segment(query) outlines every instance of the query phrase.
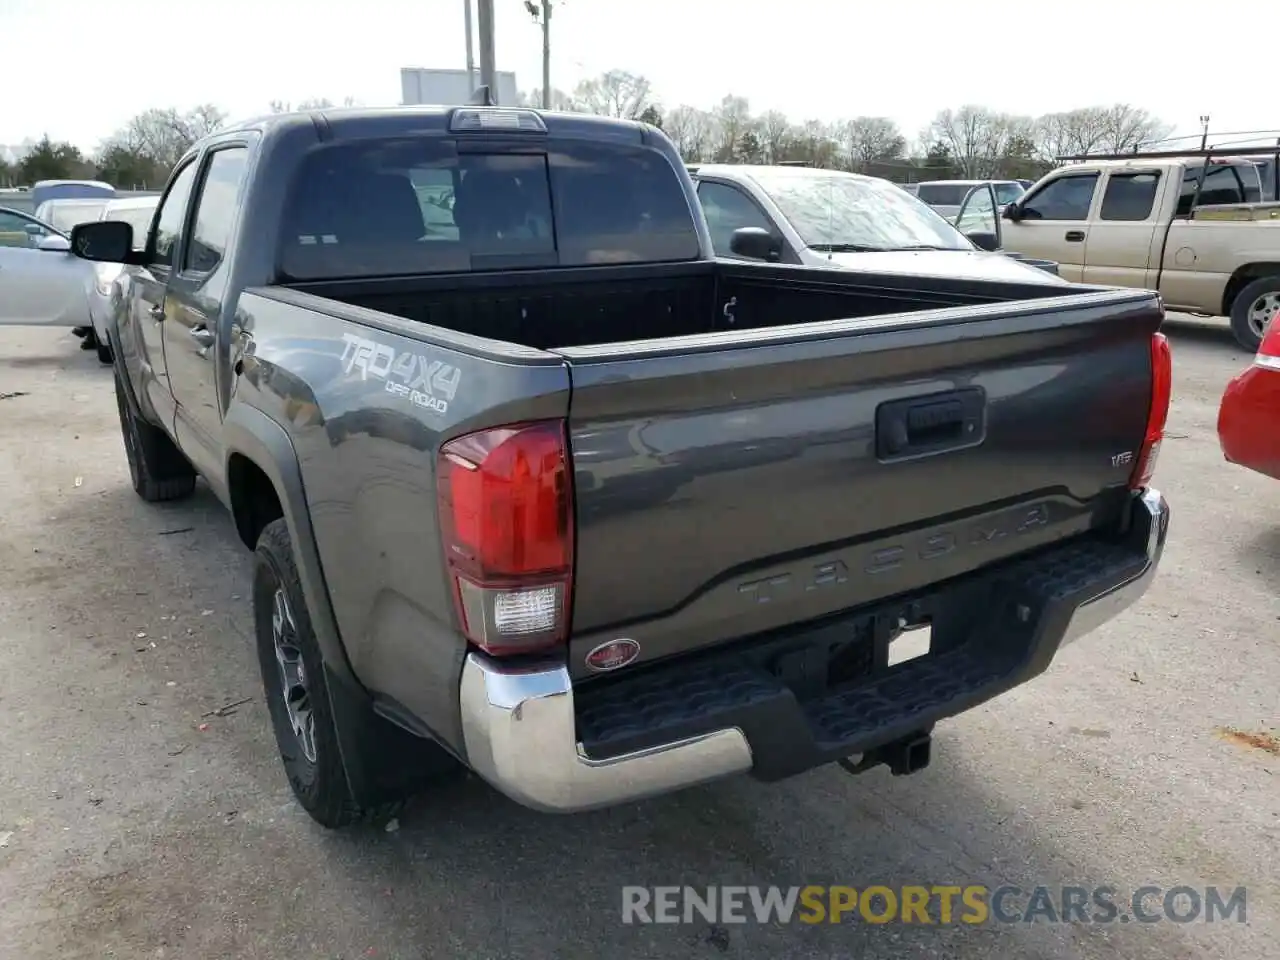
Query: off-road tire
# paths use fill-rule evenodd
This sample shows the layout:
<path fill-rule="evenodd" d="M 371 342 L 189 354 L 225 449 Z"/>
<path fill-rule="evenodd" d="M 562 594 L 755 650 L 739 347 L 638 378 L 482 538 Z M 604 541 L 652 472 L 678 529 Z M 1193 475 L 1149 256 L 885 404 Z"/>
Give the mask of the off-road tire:
<path fill-rule="evenodd" d="M 144 501 L 153 502 L 177 500 L 191 495 L 196 485 L 196 474 L 190 463 L 165 433 L 142 418 L 117 368 L 114 379 L 117 402 L 124 444 L 134 490 Z"/>
<path fill-rule="evenodd" d="M 364 820 L 384 820 L 395 815 L 403 804 L 403 799 L 386 802 L 373 809 L 362 809 L 353 798 L 342 759 L 321 651 L 312 627 L 297 569 L 286 521 L 278 518 L 263 529 L 256 544 L 253 577 L 253 607 L 255 628 L 263 685 L 276 742 L 291 790 L 302 808 L 321 825 L 334 830 Z M 293 645 L 300 655 L 305 672 L 308 705 L 314 721 L 314 761 L 307 757 L 293 728 L 285 697 L 285 687 L 276 653 L 273 618 L 276 591 L 283 590 L 291 616 Z"/>
<path fill-rule="evenodd" d="M 1255 280 L 1248 284 L 1237 293 L 1231 305 L 1230 321 L 1233 335 L 1242 348 L 1251 353 L 1256 353 L 1261 344 L 1262 337 L 1254 330 L 1250 321 L 1249 309 L 1258 298 L 1268 293 L 1280 292 L 1280 275 L 1272 275 Z"/>

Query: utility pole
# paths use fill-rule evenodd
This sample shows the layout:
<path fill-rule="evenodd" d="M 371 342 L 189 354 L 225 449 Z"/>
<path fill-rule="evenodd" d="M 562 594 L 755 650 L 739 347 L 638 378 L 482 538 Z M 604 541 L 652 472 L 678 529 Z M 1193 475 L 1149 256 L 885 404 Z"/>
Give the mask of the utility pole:
<path fill-rule="evenodd" d="M 477 0 L 477 24 L 479 35 L 480 84 L 488 87 L 495 103 L 498 98 L 498 90 L 496 80 L 494 24 L 494 0 Z"/>
<path fill-rule="evenodd" d="M 469 83 L 474 91 L 476 84 L 473 48 L 472 7 L 472 0 L 463 0 L 464 8 L 464 15 L 466 50 L 466 66 Z"/>
<path fill-rule="evenodd" d="M 525 0 L 525 7 L 535 22 L 540 25 L 542 33 L 542 108 L 550 110 L 552 106 L 552 98 L 550 76 L 550 22 L 553 4 L 552 0 Z"/>

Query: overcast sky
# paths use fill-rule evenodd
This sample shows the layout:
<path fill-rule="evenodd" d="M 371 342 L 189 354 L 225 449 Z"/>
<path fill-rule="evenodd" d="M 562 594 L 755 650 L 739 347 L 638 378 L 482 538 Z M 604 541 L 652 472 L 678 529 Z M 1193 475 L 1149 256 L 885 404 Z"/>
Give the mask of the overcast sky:
<path fill-rule="evenodd" d="M 1209 113 L 1215 132 L 1280 126 L 1276 97 L 1277 58 L 1246 53 L 1249 42 L 1280 25 L 1280 6 L 1273 0 L 1234 0 L 1227 20 L 1202 5 L 1154 6 L 1131 0 L 1072 0 L 1068 3 L 928 0 L 913 4 L 847 0 L 562 0 L 553 16 L 553 87 L 567 88 L 613 67 L 647 75 L 663 105 L 711 106 L 728 92 L 748 98 L 754 113 L 776 107 L 798 120 L 880 115 L 893 118 L 913 138 L 940 108 L 971 103 L 1028 115 L 1121 101 L 1147 108 L 1185 133 L 1198 131 L 1198 115 Z M 131 116 L 147 108 L 214 102 L 237 118 L 264 112 L 269 101 L 353 97 L 367 105 L 395 104 L 400 98 L 400 66 L 465 67 L 463 0 L 101 0 L 0 0 L 3 82 L 0 88 L 0 145 L 46 134 L 91 149 Z M 496 66 L 515 71 L 521 89 L 540 87 L 540 34 L 518 0 L 497 0 Z M 1200 33 L 1198 22 L 1231 36 Z"/>

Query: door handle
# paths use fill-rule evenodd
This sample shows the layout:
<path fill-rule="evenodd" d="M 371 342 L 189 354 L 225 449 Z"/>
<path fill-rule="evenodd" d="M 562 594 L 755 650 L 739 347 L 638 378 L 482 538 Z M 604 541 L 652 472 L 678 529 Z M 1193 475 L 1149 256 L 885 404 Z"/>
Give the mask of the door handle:
<path fill-rule="evenodd" d="M 152 304 L 148 312 L 150 318 L 156 321 L 162 321 L 164 318 L 164 308 L 162 303 Z"/>
<path fill-rule="evenodd" d="M 1065 233 L 1065 240 L 1069 242 L 1083 242 L 1085 239 L 1085 235 L 1084 231 L 1072 230 Z"/>
<path fill-rule="evenodd" d="M 189 333 L 193 340 L 203 348 L 212 346 L 215 338 L 213 332 L 203 325 L 198 325 L 190 329 Z"/>

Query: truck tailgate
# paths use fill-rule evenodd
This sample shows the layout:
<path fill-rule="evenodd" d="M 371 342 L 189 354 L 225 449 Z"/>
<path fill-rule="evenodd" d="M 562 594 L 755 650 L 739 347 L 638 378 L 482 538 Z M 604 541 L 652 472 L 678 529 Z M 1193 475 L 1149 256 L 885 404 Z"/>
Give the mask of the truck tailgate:
<path fill-rule="evenodd" d="M 1143 440 L 1151 389 L 1150 342 L 1164 315 L 1157 296 L 1143 291 L 1088 291 L 1050 299 L 944 309 L 912 314 L 561 351 L 571 367 L 570 445 L 574 471 L 577 539 L 570 669 L 586 676 L 585 655 L 601 643 L 625 637 L 639 644 L 639 660 L 654 660 L 815 618 L 928 586 L 996 561 L 1118 520 L 1130 472 Z"/>

